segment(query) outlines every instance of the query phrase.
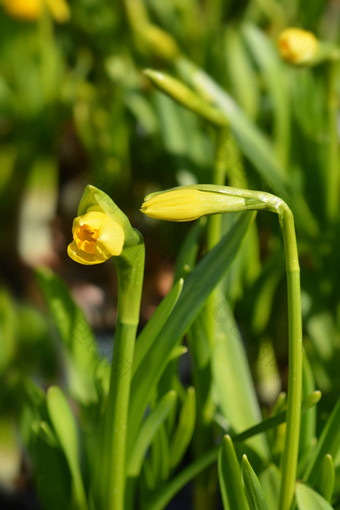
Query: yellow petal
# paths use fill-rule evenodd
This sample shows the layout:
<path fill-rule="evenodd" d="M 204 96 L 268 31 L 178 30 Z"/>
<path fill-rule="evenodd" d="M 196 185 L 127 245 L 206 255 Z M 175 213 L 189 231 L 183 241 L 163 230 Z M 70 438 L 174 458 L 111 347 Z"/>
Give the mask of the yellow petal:
<path fill-rule="evenodd" d="M 123 247 L 125 239 L 125 235 L 124 230 L 120 224 L 119 224 L 113 219 L 108 216 L 104 215 L 101 226 L 100 230 L 100 234 L 98 238 L 96 246 L 99 252 L 106 251 L 112 256 L 117 256 L 121 254 Z"/>
<path fill-rule="evenodd" d="M 93 265 L 103 263 L 111 257 L 105 257 L 107 258 L 102 257 L 98 254 L 90 254 L 83 251 L 78 248 L 76 243 L 77 242 L 73 241 L 68 245 L 67 252 L 70 258 L 76 262 L 85 265 Z"/>
<path fill-rule="evenodd" d="M 91 264 L 102 263 L 111 257 L 120 255 L 124 245 L 125 237 L 124 228 L 111 217 L 100 211 L 91 211 L 83 215 L 76 217 L 73 222 L 72 230 L 74 241 L 68 246 L 68 253 L 71 258 L 76 261 L 85 264 Z"/>

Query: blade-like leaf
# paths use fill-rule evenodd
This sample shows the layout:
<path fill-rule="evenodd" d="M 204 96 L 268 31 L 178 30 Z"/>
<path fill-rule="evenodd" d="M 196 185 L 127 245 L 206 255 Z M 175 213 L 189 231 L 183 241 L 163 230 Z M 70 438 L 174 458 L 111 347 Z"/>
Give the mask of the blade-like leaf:
<path fill-rule="evenodd" d="M 178 69 L 180 74 L 193 85 L 193 87 L 211 100 L 226 116 L 230 123 L 231 128 L 242 152 L 246 155 L 256 168 L 261 177 L 265 180 L 272 190 L 276 194 L 285 200 L 292 209 L 297 222 L 303 229 L 314 235 L 318 230 L 317 225 L 306 203 L 302 197 L 293 196 L 290 184 L 286 173 L 280 164 L 272 146 L 269 141 L 264 135 L 248 118 L 236 103 L 231 96 L 226 93 L 210 76 L 196 66 L 191 62 L 182 58 L 178 62 Z"/>
<path fill-rule="evenodd" d="M 160 331 L 166 322 L 174 307 L 182 291 L 183 285 L 183 280 L 179 278 L 179 280 L 170 291 L 160 304 L 151 318 L 138 337 L 136 343 L 132 373 L 134 375 L 147 352 L 148 352 Z"/>
<path fill-rule="evenodd" d="M 183 291 L 166 323 L 155 340 L 153 349 L 149 350 L 132 379 L 131 402 L 129 420 L 129 437 L 132 442 L 135 438 L 153 389 L 159 380 L 167 364 L 169 355 L 174 347 L 181 339 L 203 306 L 210 293 L 215 286 L 225 273 L 240 247 L 254 216 L 246 213 L 238 217 L 234 225 L 217 246 L 203 258 L 193 271 L 185 278 Z"/>
<path fill-rule="evenodd" d="M 287 77 L 282 61 L 279 56 L 278 52 L 273 43 L 261 30 L 253 25 L 245 24 L 242 31 L 248 44 L 249 48 L 261 70 L 262 74 L 273 104 L 274 126 L 274 134 L 278 156 L 283 165 L 287 164 L 287 160 L 289 144 L 289 131 L 290 125 L 288 87 L 285 85 Z"/>
<path fill-rule="evenodd" d="M 85 492 L 80 467 L 77 427 L 74 416 L 62 391 L 56 386 L 51 386 L 47 393 L 47 407 L 50 419 L 52 423 L 54 430 L 68 463 L 73 480 L 74 493 L 75 499 L 80 508 L 86 510 L 87 506 Z"/>
<path fill-rule="evenodd" d="M 196 415 L 196 404 L 195 391 L 193 387 L 189 387 L 187 390 L 186 396 L 181 409 L 178 426 L 177 426 L 174 437 L 170 445 L 170 466 L 172 470 L 180 463 L 190 443 L 194 431 Z"/>
<path fill-rule="evenodd" d="M 215 462 L 218 457 L 219 447 L 216 447 L 202 456 L 187 467 L 163 487 L 155 493 L 154 492 L 152 499 L 148 503 L 146 507 L 149 510 L 163 510 L 176 494 L 188 483 L 198 475 L 206 468 Z"/>
<path fill-rule="evenodd" d="M 225 510 L 244 510 L 249 509 L 243 485 L 240 467 L 232 441 L 230 436 L 225 436 L 223 439 L 220 450 L 218 464 L 220 490 L 222 495 L 223 505 Z"/>
<path fill-rule="evenodd" d="M 259 480 L 263 489 L 268 505 L 270 509 L 275 509 L 277 506 L 278 496 L 280 488 L 280 471 L 278 467 L 274 464 L 270 464 L 265 470 L 261 472 L 259 476 Z"/>
<path fill-rule="evenodd" d="M 329 502 L 331 502 L 335 484 L 335 471 L 333 459 L 331 455 L 327 454 L 324 458 L 322 462 L 320 477 L 316 484 L 316 488 L 321 495 Z"/>
<path fill-rule="evenodd" d="M 95 375 L 98 365 L 98 356 L 93 334 L 81 310 L 74 302 L 66 286 L 57 276 L 47 269 L 42 268 L 37 271 L 37 277 L 39 285 L 42 291 L 51 315 L 65 349 L 65 354 L 68 371 L 67 374 L 68 382 L 72 396 L 85 404 L 97 400 L 97 393 L 95 385 Z"/>
<path fill-rule="evenodd" d="M 141 469 L 144 457 L 156 433 L 173 408 L 175 404 L 177 396 L 175 391 L 171 390 L 161 399 L 147 417 L 142 426 L 140 431 L 132 453 L 128 462 L 128 468 L 127 472 L 129 476 L 138 476 Z"/>
<path fill-rule="evenodd" d="M 246 455 L 243 455 L 242 462 L 242 475 L 245 488 L 245 491 L 249 506 L 250 510 L 268 510 L 268 506 L 260 483 L 253 469 L 248 460 Z"/>
<path fill-rule="evenodd" d="M 316 492 L 309 487 L 302 483 L 298 483 L 296 490 L 296 497 L 298 510 L 332 510 L 332 506 L 321 496 Z"/>
<path fill-rule="evenodd" d="M 251 437 L 264 432 L 285 422 L 286 418 L 286 410 L 274 416 L 264 420 L 260 423 L 240 433 L 233 436 L 233 442 L 242 442 Z M 316 391 L 311 394 L 305 397 L 301 404 L 302 412 L 317 404 L 321 397 L 321 392 Z"/>
<path fill-rule="evenodd" d="M 314 486 L 321 476 L 321 471 L 324 457 L 328 454 L 335 458 L 336 457 L 340 447 L 340 429 L 339 425 L 340 421 L 340 399 L 339 399 L 323 430 L 316 447 L 309 461 L 303 480 Z"/>
<path fill-rule="evenodd" d="M 312 407 L 309 411 L 305 413 L 301 416 L 300 435 L 300 455 L 302 455 L 311 448 L 312 442 L 316 435 L 316 408 Z M 313 373 L 308 360 L 306 353 L 304 351 L 303 366 L 303 384 L 302 393 L 303 397 L 313 392 L 315 388 Z"/>
<path fill-rule="evenodd" d="M 222 294 L 220 294 L 218 307 L 215 314 L 216 326 L 218 335 L 213 347 L 212 358 L 212 363 L 217 399 L 225 418 L 236 433 L 260 422 L 261 418 L 261 413 L 259 408 L 255 390 L 241 337 L 229 306 Z M 268 454 L 268 447 L 265 436 L 261 436 L 249 442 L 256 451 L 264 456 Z"/>

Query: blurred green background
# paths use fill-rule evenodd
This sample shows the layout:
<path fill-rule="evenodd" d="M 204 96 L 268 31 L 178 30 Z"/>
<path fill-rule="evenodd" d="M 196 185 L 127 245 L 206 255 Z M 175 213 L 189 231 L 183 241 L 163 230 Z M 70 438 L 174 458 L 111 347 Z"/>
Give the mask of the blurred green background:
<path fill-rule="evenodd" d="M 46 388 L 49 384 L 63 381 L 64 369 L 58 338 L 35 277 L 36 267 L 47 266 L 65 281 L 96 332 L 104 355 L 110 351 L 110 336 L 114 330 L 116 282 L 109 263 L 99 267 L 81 267 L 67 258 L 66 247 L 71 238 L 71 226 L 84 185 L 91 183 L 109 194 L 146 238 L 147 260 L 141 323 L 145 323 L 171 286 L 176 253 L 190 226 L 156 222 L 145 218 L 137 210 L 148 192 L 184 184 L 211 182 L 216 159 L 217 129 L 155 89 L 142 71 L 153 67 L 185 80 L 185 73 L 181 75 L 178 54 L 195 63 L 221 86 L 238 109 L 230 117 L 230 132 L 225 139 L 219 156 L 226 168 L 226 184 L 270 191 L 288 200 L 295 214 L 301 262 L 305 346 L 318 388 L 323 391 L 319 424 L 334 405 L 340 389 L 340 347 L 339 182 L 335 177 L 335 207 L 328 207 L 334 190 L 327 180 L 330 158 L 336 172 L 338 155 L 337 137 L 339 72 L 326 62 L 312 68 L 296 68 L 281 61 L 275 44 L 279 34 L 286 26 L 298 26 L 314 32 L 318 38 L 337 45 L 339 40 L 340 5 L 337 1 L 315 0 L 145 0 L 69 0 L 70 19 L 60 24 L 49 8 L 32 21 L 10 13 L 5 1 L 0 6 L 0 483 L 4 497 L 3 508 L 34 508 L 12 495 L 30 492 L 32 471 L 18 434 L 30 379 Z M 246 248 L 238 257 L 224 282 L 224 291 L 237 318 L 262 404 L 269 408 L 286 384 L 287 360 L 287 315 L 283 255 L 279 229 L 271 215 L 260 215 Z M 331 154 L 335 129 L 335 155 Z"/>

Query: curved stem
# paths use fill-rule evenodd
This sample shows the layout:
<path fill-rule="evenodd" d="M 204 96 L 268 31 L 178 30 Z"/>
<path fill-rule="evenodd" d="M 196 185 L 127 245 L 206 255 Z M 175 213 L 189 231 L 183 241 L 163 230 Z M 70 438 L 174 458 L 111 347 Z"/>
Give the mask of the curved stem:
<path fill-rule="evenodd" d="M 302 362 L 303 358 L 302 337 L 301 302 L 300 287 L 300 272 L 293 215 L 289 208 L 284 204 L 278 212 L 282 231 L 285 252 L 286 262 L 288 297 L 289 348 L 289 369 L 288 388 L 286 432 L 284 450 L 282 460 L 282 474 L 279 503 L 279 510 L 290 510 L 294 496 L 296 478 L 299 444 L 301 413 L 302 381 Z"/>

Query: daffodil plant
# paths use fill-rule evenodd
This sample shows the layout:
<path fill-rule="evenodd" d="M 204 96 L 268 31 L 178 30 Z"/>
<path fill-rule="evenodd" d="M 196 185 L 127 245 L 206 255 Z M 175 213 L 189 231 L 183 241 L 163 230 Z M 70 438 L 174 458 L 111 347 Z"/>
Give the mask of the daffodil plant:
<path fill-rule="evenodd" d="M 204 215 L 220 213 L 267 210 L 278 214 L 282 232 L 285 252 L 288 292 L 289 348 L 289 371 L 287 417 L 287 428 L 282 463 L 282 478 L 280 494 L 280 510 L 290 510 L 294 495 L 298 456 L 301 412 L 302 378 L 302 331 L 300 285 L 300 272 L 293 215 L 286 203 L 281 199 L 268 193 L 222 186 L 210 185 L 197 185 L 195 186 L 185 186 L 162 192 L 157 192 L 147 196 L 142 206 L 141 211 L 150 217 L 164 220 L 181 222 L 194 220 Z"/>
<path fill-rule="evenodd" d="M 101 264 L 113 256 L 118 274 L 118 308 L 109 393 L 105 408 L 103 421 L 101 458 L 96 485 L 94 492 L 98 509 L 120 510 L 124 509 L 126 446 L 126 435 L 131 377 L 135 340 L 139 317 L 140 302 L 144 270 L 144 243 L 141 234 L 131 227 L 128 219 L 105 193 L 91 185 L 86 187 L 78 209 L 78 214 L 73 223 L 73 240 L 68 247 L 68 254 L 75 261 L 84 265 Z"/>

